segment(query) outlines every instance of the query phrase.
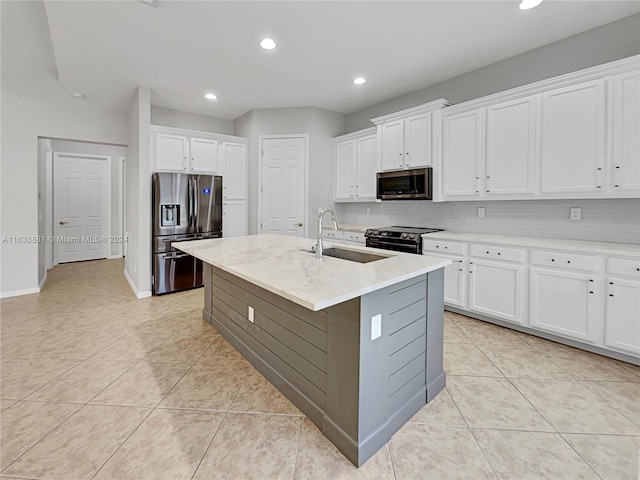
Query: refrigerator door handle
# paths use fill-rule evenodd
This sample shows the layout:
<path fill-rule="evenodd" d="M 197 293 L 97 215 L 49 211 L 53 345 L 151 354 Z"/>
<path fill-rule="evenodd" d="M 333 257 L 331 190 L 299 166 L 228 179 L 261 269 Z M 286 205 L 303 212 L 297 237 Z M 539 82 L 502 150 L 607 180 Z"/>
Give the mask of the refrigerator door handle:
<path fill-rule="evenodd" d="M 192 185 L 192 181 L 189 177 L 187 180 L 187 187 L 188 203 L 187 207 L 188 213 L 188 224 L 187 233 L 191 233 L 193 222 L 193 208 L 192 203 L 193 205 Z"/>
<path fill-rule="evenodd" d="M 198 232 L 199 206 L 199 201 L 198 180 L 193 178 L 193 202 L 194 206 L 193 211 L 194 225 L 194 232 Z"/>

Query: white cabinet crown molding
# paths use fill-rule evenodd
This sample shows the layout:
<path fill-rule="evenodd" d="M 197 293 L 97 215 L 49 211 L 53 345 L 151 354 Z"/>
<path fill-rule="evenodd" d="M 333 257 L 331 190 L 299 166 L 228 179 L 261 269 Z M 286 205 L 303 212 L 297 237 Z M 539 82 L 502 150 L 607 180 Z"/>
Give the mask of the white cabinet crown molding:
<path fill-rule="evenodd" d="M 441 112 L 444 117 L 465 111 L 494 105 L 501 102 L 545 92 L 551 90 L 584 82 L 640 69 L 640 55 L 636 55 L 627 58 L 584 69 L 517 87 L 497 93 L 449 106 Z"/>
<path fill-rule="evenodd" d="M 175 127 L 170 127 L 158 125 L 151 125 L 151 133 L 163 133 L 209 139 L 214 139 L 220 141 L 225 141 L 249 144 L 250 140 L 248 138 L 219 133 L 186 129 Z"/>
<path fill-rule="evenodd" d="M 371 119 L 371 122 L 377 125 L 390 121 L 422 113 L 426 113 L 431 111 L 440 109 L 452 105 L 447 99 L 439 99 L 434 101 L 414 107 L 389 114 L 384 115 Z"/>
<path fill-rule="evenodd" d="M 332 138 L 332 141 L 335 143 L 351 140 L 359 138 L 363 136 L 372 135 L 376 134 L 377 130 L 375 126 L 364 129 L 348 133 L 343 135 L 337 136 Z"/>

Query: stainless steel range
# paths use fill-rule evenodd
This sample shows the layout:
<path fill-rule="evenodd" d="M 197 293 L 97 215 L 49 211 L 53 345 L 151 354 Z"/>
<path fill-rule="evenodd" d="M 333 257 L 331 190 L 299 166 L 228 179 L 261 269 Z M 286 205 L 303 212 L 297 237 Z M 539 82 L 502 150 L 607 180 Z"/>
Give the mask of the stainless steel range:
<path fill-rule="evenodd" d="M 390 227 L 368 229 L 365 233 L 367 247 L 379 248 L 384 249 L 417 254 L 422 254 L 422 246 L 421 235 L 441 231 L 444 229 L 392 226 Z"/>

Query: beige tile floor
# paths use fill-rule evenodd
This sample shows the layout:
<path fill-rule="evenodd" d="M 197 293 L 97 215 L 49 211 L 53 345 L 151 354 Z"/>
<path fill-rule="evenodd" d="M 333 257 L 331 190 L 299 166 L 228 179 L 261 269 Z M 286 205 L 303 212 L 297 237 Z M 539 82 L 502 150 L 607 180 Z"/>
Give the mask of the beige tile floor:
<path fill-rule="evenodd" d="M 208 479 L 287 478 L 332 479 L 336 478 L 403 479 L 639 479 L 640 450 L 640 368 L 454 314 L 445 314 L 445 366 L 448 376 L 446 390 L 424 408 L 360 469 L 355 469 L 309 421 L 207 324 L 201 320 L 202 289 L 136 301 L 122 275 L 123 261 L 105 260 L 59 266 L 49 272 L 48 284 L 40 294 L 1 300 L 0 478 L 74 479 Z"/>

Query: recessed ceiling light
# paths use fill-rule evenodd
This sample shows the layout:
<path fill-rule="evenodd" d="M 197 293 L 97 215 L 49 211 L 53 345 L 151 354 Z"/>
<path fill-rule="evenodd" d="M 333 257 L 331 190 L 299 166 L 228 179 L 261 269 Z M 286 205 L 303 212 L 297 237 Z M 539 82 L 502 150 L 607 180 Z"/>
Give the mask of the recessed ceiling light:
<path fill-rule="evenodd" d="M 217 96 L 215 94 L 211 93 L 207 93 L 205 96 L 206 99 L 211 100 L 216 100 L 217 98 Z"/>
<path fill-rule="evenodd" d="M 353 83 L 357 85 L 361 85 L 365 83 L 366 81 L 367 80 L 363 77 L 358 77 L 353 80 Z"/>
<path fill-rule="evenodd" d="M 260 45 L 263 49 L 267 50 L 271 50 L 275 49 L 277 45 L 275 41 L 272 39 L 267 37 L 263 39 L 262 39 L 260 43 Z"/>
<path fill-rule="evenodd" d="M 522 0 L 519 6 L 520 10 L 526 10 L 531 9 L 541 4 L 543 0 Z"/>
<path fill-rule="evenodd" d="M 85 95 L 81 93 L 75 92 L 70 95 L 73 97 L 79 99 L 85 99 L 87 98 L 86 95 Z"/>

